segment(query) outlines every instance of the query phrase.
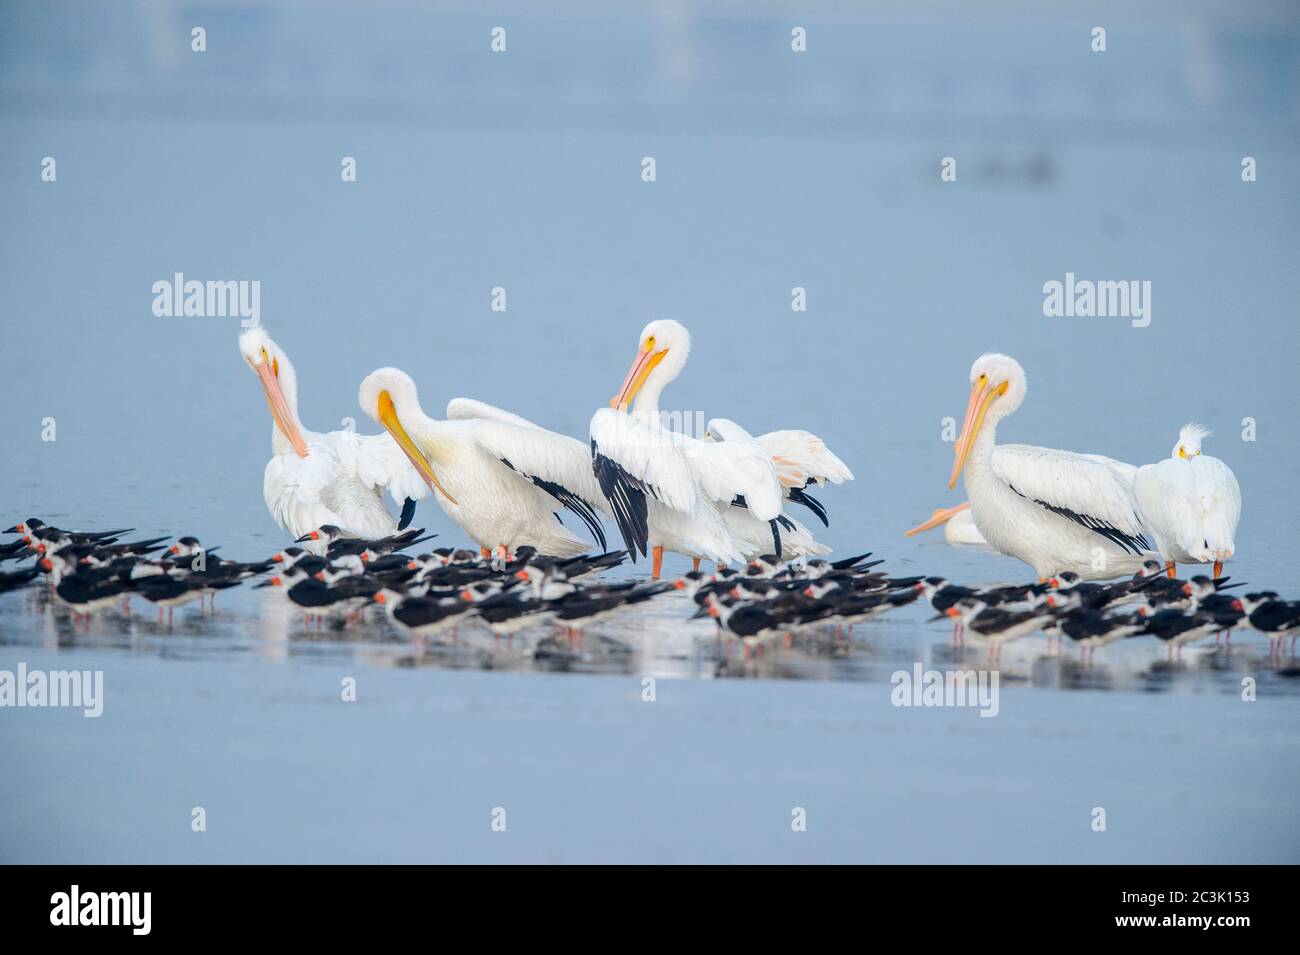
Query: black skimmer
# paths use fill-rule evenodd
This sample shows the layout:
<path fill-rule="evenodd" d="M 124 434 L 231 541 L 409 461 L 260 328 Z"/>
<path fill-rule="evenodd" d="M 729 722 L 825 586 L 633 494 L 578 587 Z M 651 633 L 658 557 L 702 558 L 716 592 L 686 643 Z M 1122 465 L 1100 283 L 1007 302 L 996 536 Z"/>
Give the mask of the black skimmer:
<path fill-rule="evenodd" d="M 795 630 L 806 624 L 817 622 L 824 617 L 826 610 L 820 607 L 804 610 L 770 601 L 754 602 L 726 602 L 709 592 L 703 611 L 713 618 L 721 630 L 741 639 L 744 656 L 748 660 L 751 644 L 760 644 L 765 640 L 779 636 L 791 636 Z"/>
<path fill-rule="evenodd" d="M 68 536 L 78 543 L 90 543 L 115 538 L 132 531 L 132 528 L 103 531 L 71 531 L 49 526 L 39 519 L 35 518 L 29 518 L 7 529 L 4 533 L 14 533 L 24 536 L 35 536 L 42 532 L 50 532 Z"/>
<path fill-rule="evenodd" d="M 333 586 L 303 571 L 301 564 L 284 573 L 275 575 L 255 587 L 283 587 L 285 595 L 309 624 L 314 622 L 318 629 L 329 619 L 350 617 L 369 603 L 382 586 L 380 582 L 367 576 L 350 576 L 340 580 Z"/>
<path fill-rule="evenodd" d="M 0 562 L 11 560 L 21 559 L 34 554 L 35 552 L 24 538 L 20 538 L 0 546 Z"/>
<path fill-rule="evenodd" d="M 13 572 L 0 572 L 0 592 L 11 590 L 24 585 L 37 577 L 40 572 L 39 566 L 32 566 Z"/>
<path fill-rule="evenodd" d="M 1143 633 L 1154 636 L 1165 643 L 1170 657 L 1176 653 L 1181 655 L 1182 646 L 1190 641 L 1206 636 L 1210 633 L 1231 628 L 1239 617 L 1228 618 L 1205 611 L 1185 612 L 1181 609 L 1166 608 L 1147 615 Z"/>
<path fill-rule="evenodd" d="M 175 609 L 195 600 L 202 601 L 209 589 L 225 589 L 239 585 L 239 580 L 214 581 L 206 580 L 200 575 L 194 574 L 178 575 L 162 574 L 137 578 L 131 590 L 157 606 L 161 624 L 163 611 L 166 610 L 168 623 L 172 622 Z"/>
<path fill-rule="evenodd" d="M 380 589 L 373 594 L 373 600 L 384 607 L 389 618 L 405 631 L 423 639 L 429 639 L 447 630 L 458 626 L 475 607 L 474 603 L 454 598 L 439 599 L 427 596 L 408 594 L 404 595 L 390 589 Z"/>
<path fill-rule="evenodd" d="M 64 576 L 54 588 L 56 600 L 75 614 L 88 620 L 91 613 L 119 603 L 128 596 L 133 587 L 115 576 L 104 577 L 88 574 L 73 573 Z"/>
<path fill-rule="evenodd" d="M 947 609 L 945 615 L 961 621 L 964 627 L 972 631 L 988 645 L 990 657 L 1000 656 L 1002 647 L 1006 643 L 1036 631 L 1053 618 L 1054 612 L 1049 609 L 1013 610 L 988 605 L 979 597 L 966 597 Z"/>
<path fill-rule="evenodd" d="M 527 596 L 518 590 L 501 590 L 493 583 L 480 583 L 464 589 L 460 594 L 461 598 L 473 605 L 476 618 L 489 628 L 495 636 L 511 638 L 516 634 L 549 619 L 549 607 L 546 601 Z"/>
<path fill-rule="evenodd" d="M 1141 635 L 1145 632 L 1146 620 L 1140 613 L 1118 614 L 1109 616 L 1090 606 L 1082 606 L 1058 616 L 1056 623 L 1057 628 L 1080 647 L 1080 661 L 1083 662 L 1085 653 L 1091 658 L 1097 647 L 1131 636 Z"/>
<path fill-rule="evenodd" d="M 587 628 L 614 615 L 628 607 L 642 603 L 672 588 L 669 582 L 657 582 L 646 584 L 628 582 L 595 587 L 575 588 L 569 593 L 546 601 L 546 612 L 554 622 L 565 627 L 571 639 L 578 637 Z"/>
<path fill-rule="evenodd" d="M 349 554 L 377 556 L 393 552 L 432 539 L 438 535 L 424 536 L 424 528 L 414 529 L 377 539 L 367 540 L 349 537 L 335 525 L 324 525 L 296 539 L 295 543 L 304 544 L 314 553 L 334 557 Z"/>
<path fill-rule="evenodd" d="M 1270 657 L 1279 655 L 1287 637 L 1292 639 L 1291 651 L 1294 656 L 1296 636 L 1300 634 L 1300 601 L 1287 601 L 1275 599 L 1267 599 L 1258 603 L 1250 613 L 1247 619 L 1250 627 L 1268 637 L 1270 642 Z"/>

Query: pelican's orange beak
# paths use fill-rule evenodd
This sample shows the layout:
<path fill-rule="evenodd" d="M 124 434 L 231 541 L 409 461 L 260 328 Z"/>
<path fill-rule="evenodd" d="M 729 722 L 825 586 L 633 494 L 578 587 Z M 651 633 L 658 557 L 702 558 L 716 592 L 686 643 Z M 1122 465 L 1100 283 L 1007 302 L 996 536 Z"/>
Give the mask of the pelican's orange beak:
<path fill-rule="evenodd" d="M 998 385 L 991 387 L 986 376 L 981 376 L 972 387 L 971 395 L 965 416 L 962 431 L 954 448 L 955 460 L 949 484 L 950 490 L 954 488 L 968 458 L 970 451 L 981 428 L 989 407 L 995 399 L 1005 393 L 1010 383 L 1005 381 Z"/>
<path fill-rule="evenodd" d="M 276 425 L 285 438 L 290 441 L 296 453 L 302 458 L 306 458 L 308 454 L 307 446 L 293 412 L 289 407 L 278 380 L 278 361 L 271 359 L 263 351 L 263 360 L 253 367 L 262 384 L 267 402 Z"/>
<path fill-rule="evenodd" d="M 630 405 L 654 368 L 661 362 L 668 352 L 667 348 L 655 350 L 655 339 L 652 335 L 642 344 L 622 385 L 618 394 L 611 400 L 610 407 L 616 410 L 624 410 Z"/>
<path fill-rule="evenodd" d="M 378 402 L 378 418 L 405 454 L 419 475 L 431 488 L 435 488 L 454 504 L 459 504 L 439 482 L 428 460 L 412 439 L 398 418 L 390 393 L 386 390 L 380 392 Z"/>
<path fill-rule="evenodd" d="M 937 508 L 932 514 L 931 518 L 905 532 L 905 536 L 913 536 L 939 526 L 945 523 L 958 513 L 969 508 L 969 501 L 952 508 Z"/>

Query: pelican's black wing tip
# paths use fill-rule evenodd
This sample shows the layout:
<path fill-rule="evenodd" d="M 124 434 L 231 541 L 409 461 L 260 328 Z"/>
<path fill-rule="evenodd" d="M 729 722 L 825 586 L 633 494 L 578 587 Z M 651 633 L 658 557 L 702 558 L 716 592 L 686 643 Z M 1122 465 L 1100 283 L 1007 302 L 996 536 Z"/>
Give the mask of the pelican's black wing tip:
<path fill-rule="evenodd" d="M 405 530 L 411 523 L 415 515 L 416 507 L 416 501 L 410 497 L 406 497 L 403 504 L 399 518 L 398 527 L 399 531 Z"/>

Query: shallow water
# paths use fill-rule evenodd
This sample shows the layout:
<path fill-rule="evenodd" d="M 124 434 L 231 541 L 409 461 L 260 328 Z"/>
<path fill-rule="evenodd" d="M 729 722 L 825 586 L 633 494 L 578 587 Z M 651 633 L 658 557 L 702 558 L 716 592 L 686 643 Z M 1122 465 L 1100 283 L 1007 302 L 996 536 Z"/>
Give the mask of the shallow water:
<path fill-rule="evenodd" d="M 908 5 L 818 15 L 806 56 L 791 59 L 785 11 L 574 8 L 562 21 L 501 11 L 263 5 L 207 9 L 209 52 L 187 52 L 189 7 L 11 4 L 0 15 L 0 343 L 7 358 L 0 509 L 70 528 L 134 527 L 138 536 L 194 534 L 230 558 L 265 557 L 287 543 L 260 498 L 271 429 L 262 394 L 235 351 L 236 320 L 154 318 L 152 282 L 173 276 L 261 281 L 262 322 L 296 362 L 305 424 L 322 431 L 359 418 L 355 387 L 372 368 L 392 363 L 411 371 L 431 412 L 455 395 L 477 396 L 579 437 L 622 378 L 644 322 L 673 316 L 693 331 L 692 359 L 664 406 L 696 417 L 731 416 L 753 431 L 803 426 L 824 436 L 858 478 L 821 495 L 833 523 L 818 535 L 842 555 L 872 550 L 894 575 L 939 574 L 967 584 L 1024 580 L 1030 571 L 1012 559 L 902 535 L 936 506 L 954 504 L 942 419 L 961 416 L 976 355 L 1002 349 L 1023 362 L 1032 389 L 998 437 L 1149 462 L 1166 456 L 1185 420 L 1216 429 L 1205 448 L 1235 469 L 1245 500 L 1232 577 L 1300 597 L 1293 537 L 1300 520 L 1295 247 L 1300 236 L 1300 22 L 1285 3 L 1220 14 L 1207 5 L 1158 4 L 1139 21 L 1112 10 L 1110 52 L 1087 53 L 1087 13 L 918 16 Z M 1005 648 L 1000 719 L 890 707 L 889 679 L 896 670 L 986 666 L 980 647 L 952 648 L 948 626 L 916 606 L 855 629 L 852 639 L 770 645 L 747 661 L 675 594 L 591 634 L 575 649 L 533 636 L 506 647 L 466 630 L 455 645 L 417 648 L 379 621 L 311 634 L 274 594 L 243 587 L 160 628 L 149 610 L 102 614 L 79 630 L 36 589 L 0 595 L 0 664 L 105 668 L 110 702 L 99 722 L 52 710 L 4 714 L 2 859 L 186 859 L 260 858 L 1213 860 L 1300 859 L 1297 671 L 1249 633 L 1188 647 L 1175 662 L 1146 638 L 1100 649 L 1089 666 L 1033 636 Z M 1152 281 L 1152 322 L 1044 318 L 1042 285 L 1066 276 Z M 454 822 L 497 788 L 547 816 L 506 848 L 459 835 Z M 181 842 L 152 823 L 203 800 L 226 804 L 221 847 Z M 790 800 L 813 801 L 837 821 L 797 845 L 759 832 L 769 821 L 787 836 Z M 1127 841 L 1090 842 L 1085 811 L 1103 797 L 1127 814 Z M 365 717 L 351 721 L 317 700 L 337 699 L 338 673 L 363 674 Z M 427 797 L 426 806 L 378 821 L 370 780 Z M 623 708 L 647 675 L 661 679 L 662 722 Z M 582 823 L 565 814 L 577 784 L 607 800 Z M 333 824 L 359 836 L 332 856 L 310 833 Z M 434 506 L 416 518 L 450 544 L 464 538 Z M 486 53 L 488 29 L 504 16 L 512 24 L 509 54 Z M 428 824 L 424 809 L 447 821 L 432 849 L 404 838 Z M 309 807 L 287 825 L 264 808 L 273 801 Z M 948 819 L 953 804 L 988 826 L 976 833 Z M 938 182 L 939 158 L 958 157 L 958 182 Z M 358 182 L 339 181 L 340 157 L 357 157 Z M 58 182 L 40 182 L 42 156 L 58 158 Z M 1243 155 L 1258 159 L 1258 182 L 1239 180 Z M 1257 679 L 1259 702 L 1241 705 L 1242 678 Z M 508 311 L 488 309 L 493 287 L 508 289 Z M 790 311 L 792 287 L 807 288 L 808 311 Z M 119 833 L 93 823 L 103 813 L 131 822 Z M 657 182 L 639 180 L 645 155 L 657 158 Z"/>
<path fill-rule="evenodd" d="M 1273 698 L 1300 694 L 1300 665 L 1290 650 L 1270 656 L 1267 641 L 1252 631 L 1237 632 L 1221 643 L 1208 636 L 1173 653 L 1155 638 L 1136 638 L 1109 644 L 1086 657 L 1067 640 L 1064 648 L 1037 634 L 1005 644 L 996 658 L 988 645 L 974 638 L 955 643 L 949 620 L 936 621 L 924 601 L 850 628 L 826 627 L 749 646 L 720 632 L 712 620 L 692 618 L 697 606 L 683 593 L 670 592 L 571 636 L 546 622 L 510 638 L 498 638 L 474 621 L 432 641 L 407 637 L 375 607 L 357 619 L 309 623 L 278 590 L 244 588 L 220 593 L 217 608 L 200 611 L 197 602 L 179 610 L 168 623 L 145 601 L 134 597 L 130 613 L 110 609 L 78 621 L 47 598 L 43 585 L 0 596 L 0 645 L 17 654 L 27 647 L 64 650 L 121 650 L 137 656 L 212 662 L 250 658 L 273 664 L 351 665 L 629 675 L 675 678 L 762 678 L 883 682 L 918 663 L 940 670 L 999 670 L 1004 689 L 1020 685 L 1058 689 L 1242 693 L 1242 678 L 1250 677 Z"/>

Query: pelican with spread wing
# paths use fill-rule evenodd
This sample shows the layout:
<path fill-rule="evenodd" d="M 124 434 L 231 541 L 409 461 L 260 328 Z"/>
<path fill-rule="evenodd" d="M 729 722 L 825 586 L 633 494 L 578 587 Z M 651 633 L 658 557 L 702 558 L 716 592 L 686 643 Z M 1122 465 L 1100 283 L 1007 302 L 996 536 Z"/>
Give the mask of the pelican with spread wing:
<path fill-rule="evenodd" d="M 659 577 L 664 549 L 722 563 L 738 563 L 764 552 L 789 557 L 819 555 L 827 552 L 802 525 L 781 513 L 785 500 L 804 503 L 825 521 L 825 510 L 803 491 L 810 483 L 851 479 L 851 473 L 815 436 L 802 432 L 775 432 L 755 438 L 729 419 L 712 419 L 704 441 L 670 430 L 662 425 L 659 401 L 665 387 L 681 373 L 690 352 L 690 335 L 679 322 L 664 320 L 649 323 L 641 332 L 638 352 L 617 396 L 593 416 L 590 433 L 593 469 L 630 552 L 652 556 L 652 576 Z"/>

